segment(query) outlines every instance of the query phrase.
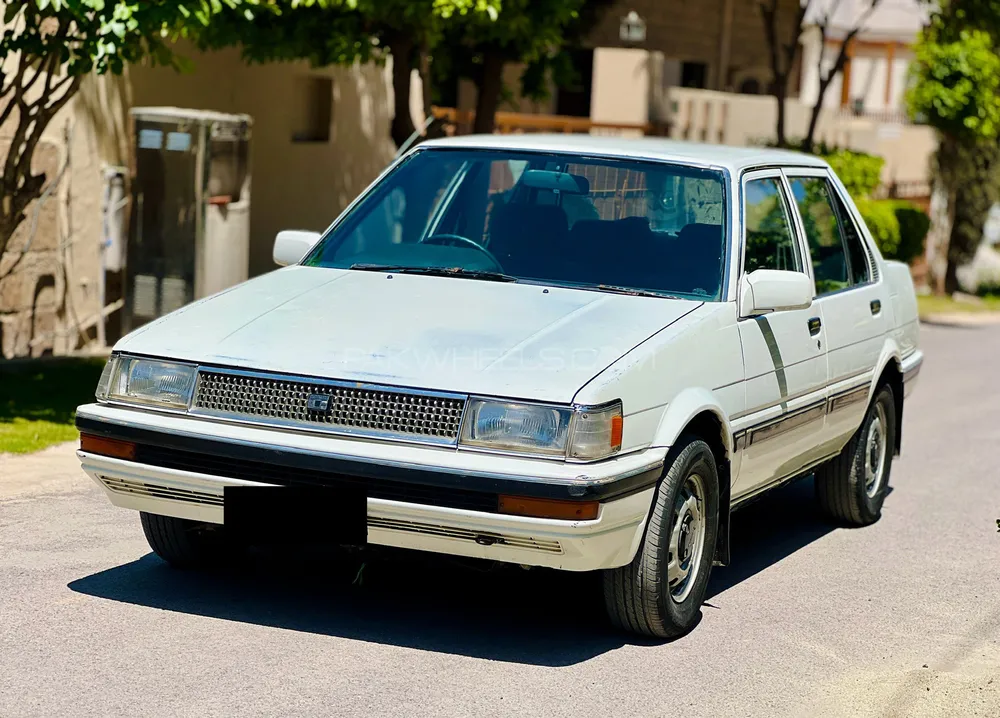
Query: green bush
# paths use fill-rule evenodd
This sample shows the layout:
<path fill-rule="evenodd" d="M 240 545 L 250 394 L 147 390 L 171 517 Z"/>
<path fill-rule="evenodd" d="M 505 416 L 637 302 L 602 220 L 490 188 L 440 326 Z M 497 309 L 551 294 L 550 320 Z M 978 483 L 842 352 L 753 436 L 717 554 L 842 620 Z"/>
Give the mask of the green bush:
<path fill-rule="evenodd" d="M 817 154 L 827 161 L 839 177 L 852 197 L 859 198 L 870 196 L 880 184 L 882 168 L 884 164 L 884 158 L 875 155 L 843 149 L 837 149 L 830 151 L 824 147 Z"/>
<path fill-rule="evenodd" d="M 894 211 L 899 227 L 900 239 L 895 255 L 890 257 L 883 252 L 886 258 L 899 260 L 908 264 L 924 254 L 926 238 L 930 229 L 931 221 L 927 213 L 918 207 L 905 200 L 894 200 Z"/>
<path fill-rule="evenodd" d="M 859 211 L 883 256 L 887 258 L 895 258 L 899 250 L 901 239 L 901 228 L 895 212 L 895 200 L 873 200 L 866 197 L 858 197 L 855 202 Z"/>

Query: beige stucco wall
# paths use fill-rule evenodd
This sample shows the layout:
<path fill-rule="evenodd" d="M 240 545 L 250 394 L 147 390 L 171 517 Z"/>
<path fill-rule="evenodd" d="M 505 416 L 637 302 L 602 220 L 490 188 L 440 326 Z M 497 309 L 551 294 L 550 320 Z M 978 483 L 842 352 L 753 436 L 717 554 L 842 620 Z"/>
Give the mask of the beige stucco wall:
<path fill-rule="evenodd" d="M 132 67 L 130 74 L 132 101 L 135 106 L 169 105 L 252 115 L 254 124 L 251 145 L 252 184 L 250 226 L 250 275 L 272 270 L 271 249 L 275 234 L 283 228 L 323 230 L 356 195 L 365 188 L 390 161 L 395 151 L 389 133 L 392 106 L 391 87 L 387 70 L 373 65 L 314 69 L 306 63 L 277 63 L 250 66 L 243 64 L 236 49 L 209 53 L 188 53 L 195 65 L 194 73 L 182 75 L 165 68 Z M 333 80 L 333 102 L 329 142 L 292 142 L 295 118 L 289 108 L 295 106 L 295 79 L 304 76 L 326 76 Z"/>
<path fill-rule="evenodd" d="M 183 75 L 169 69 L 132 66 L 124 77 L 87 78 L 78 96 L 51 123 L 36 154 L 35 165 L 54 179 L 64 165 L 67 171 L 41 208 L 31 250 L 14 275 L 0 285 L 0 356 L 69 352 L 97 339 L 96 322 L 100 307 L 103 184 L 102 173 L 106 166 L 127 165 L 131 139 L 127 110 L 134 106 L 173 106 L 250 114 L 254 119 L 251 152 L 252 177 L 249 267 L 251 276 L 274 269 L 270 254 L 275 233 L 284 228 L 324 229 L 357 194 L 364 189 L 391 160 L 395 150 L 389 135 L 392 101 L 389 69 L 372 65 L 316 69 L 303 62 L 245 66 L 236 50 L 206 53 L 179 48 L 194 61 L 195 71 Z M 320 75 L 331 79 L 333 104 L 328 142 L 293 143 L 296 79 Z M 28 220 L 11 243 L 11 250 L 24 246 L 35 208 L 29 207 Z M 0 129 L 0 157 L 4 154 L 14 126 L 9 122 Z M 0 260 L 0 275 L 19 252 L 9 250 Z M 411 104 L 419 111 L 421 99 L 418 93 Z"/>
<path fill-rule="evenodd" d="M 675 138 L 735 145 L 759 144 L 774 139 L 777 109 L 775 101 L 772 97 L 741 95 L 675 87 L 669 90 L 670 104 L 675 110 L 671 119 L 671 136 Z M 937 145 L 935 133 L 931 127 L 877 121 L 863 117 L 855 117 L 824 108 L 817 129 L 815 139 L 831 145 L 872 153 L 884 157 L 883 182 L 929 182 L 929 161 Z M 786 131 L 789 138 L 803 137 L 807 129 L 811 108 L 793 98 L 786 103 Z"/>
<path fill-rule="evenodd" d="M 598 122 L 621 123 L 645 123 L 649 117 L 649 92 L 651 84 L 651 52 L 639 49 L 611 48 L 599 48 L 594 51 L 593 80 L 591 99 L 591 119 Z"/>
<path fill-rule="evenodd" d="M 95 335 L 95 323 L 100 306 L 99 291 L 102 188 L 101 183 L 102 164 L 96 148 L 97 144 L 86 123 L 81 122 L 72 102 L 56 115 L 45 130 L 33 158 L 33 172 L 45 171 L 49 190 L 27 208 L 26 219 L 19 227 L 0 259 L 0 276 L 4 276 L 17 261 L 16 269 L 0 282 L 0 357 L 66 352 L 79 346 Z M 16 118 L 12 117 L 0 129 L 0 157 L 5 157 L 16 126 Z M 9 56 L 4 63 L 5 69 L 17 60 Z"/>

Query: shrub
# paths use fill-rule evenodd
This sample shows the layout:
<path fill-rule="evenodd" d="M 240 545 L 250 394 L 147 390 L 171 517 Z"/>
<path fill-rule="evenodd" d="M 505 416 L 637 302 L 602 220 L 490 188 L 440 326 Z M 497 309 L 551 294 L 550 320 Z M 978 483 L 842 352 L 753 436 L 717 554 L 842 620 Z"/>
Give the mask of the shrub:
<path fill-rule="evenodd" d="M 890 259 L 896 257 L 901 243 L 900 225 L 895 212 L 895 202 L 891 200 L 873 200 L 866 197 L 860 197 L 855 200 L 858 209 L 878 247 L 883 256 Z"/>
<path fill-rule="evenodd" d="M 884 164 L 884 158 L 875 155 L 843 149 L 837 149 L 832 151 L 820 152 L 819 155 L 828 162 L 839 177 L 852 197 L 856 199 L 870 196 L 880 184 L 881 178 L 881 171 Z"/>
<path fill-rule="evenodd" d="M 894 200 L 894 211 L 899 226 L 900 240 L 894 256 L 886 258 L 895 259 L 909 264 L 924 254 L 926 238 L 930 229 L 931 221 L 927 213 L 918 207 L 905 200 Z"/>

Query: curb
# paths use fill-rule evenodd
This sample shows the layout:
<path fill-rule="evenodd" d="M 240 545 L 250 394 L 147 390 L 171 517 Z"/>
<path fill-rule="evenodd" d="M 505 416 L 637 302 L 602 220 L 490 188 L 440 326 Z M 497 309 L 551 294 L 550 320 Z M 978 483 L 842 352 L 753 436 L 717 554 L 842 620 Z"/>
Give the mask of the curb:
<path fill-rule="evenodd" d="M 1000 312 L 957 312 L 953 313 L 937 313 L 920 316 L 920 323 L 932 326 L 961 327 L 971 328 L 988 326 L 1000 324 Z"/>

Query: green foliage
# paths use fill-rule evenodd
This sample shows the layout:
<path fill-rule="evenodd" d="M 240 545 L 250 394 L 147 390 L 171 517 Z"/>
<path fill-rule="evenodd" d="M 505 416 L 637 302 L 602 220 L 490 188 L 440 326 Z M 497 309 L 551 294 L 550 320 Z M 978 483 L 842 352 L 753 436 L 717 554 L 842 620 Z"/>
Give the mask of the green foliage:
<path fill-rule="evenodd" d="M 252 62 L 282 61 L 304 59 L 316 66 L 352 64 L 356 61 L 383 61 L 392 45 L 403 36 L 408 46 L 431 47 L 440 40 L 445 25 L 471 14 L 481 16 L 487 24 L 498 15 L 501 0 L 269 0 L 258 12 L 247 13 L 235 8 L 221 13 L 198 38 L 201 48 L 215 48 L 239 45 L 245 60 Z"/>
<path fill-rule="evenodd" d="M 911 112 L 945 134 L 971 141 L 996 139 L 1000 133 L 1000 58 L 995 51 L 993 41 L 988 32 L 962 29 L 955 40 L 942 42 L 940 26 L 945 22 L 938 16 L 928 29 L 924 31 L 915 48 L 915 60 L 913 72 L 913 85 L 906 96 Z"/>
<path fill-rule="evenodd" d="M 98 73 L 120 73 L 126 64 L 148 58 L 154 63 L 180 67 L 170 45 L 172 40 L 193 35 L 210 24 L 212 18 L 226 8 L 252 14 L 261 0 L 22 0 L 6 4 L 4 19 L 7 27 L 0 41 L 0 55 L 8 57 L 13 53 L 22 53 L 38 59 L 56 57 L 70 77 L 85 74 L 92 70 Z"/>
<path fill-rule="evenodd" d="M 866 153 L 843 149 L 830 150 L 826 148 L 822 148 L 825 152 L 819 152 L 820 156 L 828 162 L 841 180 L 852 197 L 856 199 L 871 196 L 879 185 L 881 180 L 881 171 L 885 161 L 882 157 Z"/>
<path fill-rule="evenodd" d="M 906 200 L 894 200 L 893 202 L 896 219 L 898 223 L 900 236 L 899 243 L 894 255 L 890 256 L 883 251 L 883 255 L 890 259 L 895 259 L 909 264 L 924 254 L 926 238 L 932 221 L 926 212 Z"/>
<path fill-rule="evenodd" d="M 855 198 L 855 203 L 872 236 L 884 257 L 889 258 L 894 258 L 898 252 L 900 244 L 900 225 L 896 216 L 894 202 L 890 200 L 873 200 L 866 197 Z"/>

